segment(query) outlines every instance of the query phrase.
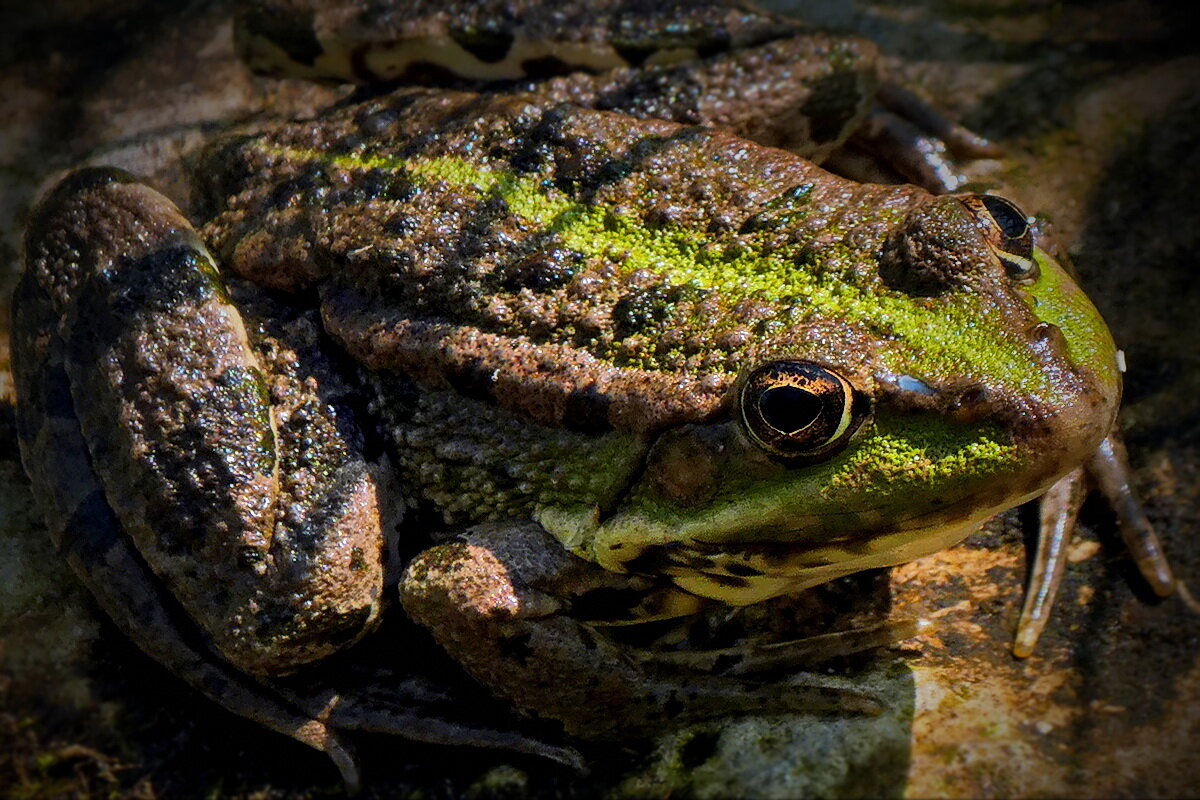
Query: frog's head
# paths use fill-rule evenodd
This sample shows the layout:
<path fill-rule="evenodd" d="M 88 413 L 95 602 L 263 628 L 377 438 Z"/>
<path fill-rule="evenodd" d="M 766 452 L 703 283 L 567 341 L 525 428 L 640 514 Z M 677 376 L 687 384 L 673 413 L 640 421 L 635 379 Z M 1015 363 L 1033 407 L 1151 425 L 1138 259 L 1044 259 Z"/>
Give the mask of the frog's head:
<path fill-rule="evenodd" d="M 590 556 L 609 568 L 673 575 L 680 585 L 698 594 L 737 603 L 752 602 L 866 568 L 902 563 L 957 542 L 989 516 L 1039 494 L 1093 451 L 1112 425 L 1121 394 L 1115 347 L 1100 315 L 1060 265 L 1034 245 L 1027 218 L 1010 202 L 995 196 L 930 197 L 901 214 L 873 250 L 877 255 L 864 270 L 862 258 L 840 271 L 827 262 L 806 301 L 821 304 L 796 315 L 799 321 L 752 344 L 717 416 L 657 432 L 636 481 L 612 513 L 586 536 Z"/>

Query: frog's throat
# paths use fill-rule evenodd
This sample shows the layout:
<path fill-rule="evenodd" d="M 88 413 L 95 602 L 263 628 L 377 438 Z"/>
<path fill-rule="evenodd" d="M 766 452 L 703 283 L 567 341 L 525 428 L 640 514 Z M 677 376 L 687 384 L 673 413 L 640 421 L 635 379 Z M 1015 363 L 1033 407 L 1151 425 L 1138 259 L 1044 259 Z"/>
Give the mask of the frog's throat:
<path fill-rule="evenodd" d="M 733 605 L 747 605 L 778 596 L 797 592 L 862 570 L 889 567 L 909 562 L 955 545 L 977 530 L 983 521 L 1007 507 L 1003 505 L 986 509 L 965 521 L 915 535 L 913 531 L 904 531 L 873 538 L 850 547 L 832 545 L 780 555 L 749 552 L 733 554 L 706 554 L 710 565 L 703 568 L 683 568 L 671 574 L 675 584 L 693 594 Z"/>

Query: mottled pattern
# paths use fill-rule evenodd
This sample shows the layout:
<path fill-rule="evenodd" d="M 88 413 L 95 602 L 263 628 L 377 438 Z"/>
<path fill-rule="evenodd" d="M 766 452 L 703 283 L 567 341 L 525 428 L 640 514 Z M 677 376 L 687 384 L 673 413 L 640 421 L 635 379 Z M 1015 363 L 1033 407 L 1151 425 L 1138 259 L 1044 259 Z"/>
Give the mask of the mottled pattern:
<path fill-rule="evenodd" d="M 1026 290 L 1012 281 L 964 206 L 953 199 L 934 199 L 917 188 L 862 185 L 840 180 L 799 158 L 712 131 L 561 106 L 530 96 L 491 97 L 411 90 L 215 149 L 204 164 L 214 215 L 203 231 L 230 266 L 260 283 L 293 291 L 321 285 L 327 325 L 348 349 L 373 366 L 403 369 L 428 386 L 456 387 L 552 425 L 590 418 L 628 430 L 645 430 L 718 414 L 738 373 L 764 359 L 797 356 L 835 365 L 869 396 L 922 405 L 951 401 L 1015 419 L 1082 387 L 1055 365 L 1071 363 L 1064 343 L 1040 336 Z M 929 391 L 907 393 L 879 379 L 901 373 L 917 377 Z M 944 274 L 931 291 L 922 276 L 934 269 Z"/>
<path fill-rule="evenodd" d="M 108 502 L 150 569 L 226 657 L 250 671 L 267 672 L 293 668 L 345 646 L 370 628 L 380 605 L 386 548 L 380 524 L 389 514 L 374 467 L 364 460 L 362 439 L 312 318 L 241 295 L 236 309 L 210 258 L 187 223 L 166 199 L 113 170 L 76 172 L 41 205 L 32 228 L 23 315 L 57 315 L 58 324 L 40 335 L 57 338 L 70 380 L 69 407 L 42 417 L 25 405 L 23 444 L 33 461 L 41 426 L 77 416 L 89 456 L 73 468 L 94 470 Z M 33 342 L 19 346 L 19 359 L 36 360 Z M 22 393 L 36 394 L 36 374 L 22 382 Z"/>
<path fill-rule="evenodd" d="M 743 3 L 636 0 L 569 1 L 521 0 L 506 2 L 501 9 L 470 0 L 446 3 L 427 0 L 379 4 L 315 3 L 310 0 L 254 0 L 243 5 L 238 23 L 243 51 L 253 65 L 283 69 L 315 67 L 317 74 L 333 71 L 363 81 L 400 76 L 405 66 L 383 73 L 369 68 L 370 55 L 383 51 L 401 65 L 418 64 L 422 47 L 431 45 L 440 57 L 465 55 L 496 72 L 498 62 L 515 59 L 513 66 L 525 75 L 564 74 L 574 69 L 649 63 L 664 57 L 678 59 L 681 54 L 703 57 L 780 38 L 794 32 L 798 25 Z M 271 64 L 256 38 L 278 47 L 287 64 Z M 547 44 L 539 63 L 521 59 L 522 46 Z M 453 81 L 458 75 L 451 71 L 442 74 Z"/>

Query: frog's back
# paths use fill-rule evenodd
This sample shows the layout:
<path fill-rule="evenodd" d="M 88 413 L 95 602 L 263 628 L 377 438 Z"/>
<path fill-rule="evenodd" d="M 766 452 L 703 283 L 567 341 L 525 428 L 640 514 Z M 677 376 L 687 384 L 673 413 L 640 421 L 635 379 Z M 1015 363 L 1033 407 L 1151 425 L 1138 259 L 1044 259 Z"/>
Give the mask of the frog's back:
<path fill-rule="evenodd" d="M 584 415 L 622 427 L 644 428 L 704 417 L 715 409 L 737 373 L 803 320 L 822 329 L 828 310 L 805 300 L 821 281 L 851 282 L 870 292 L 880 280 L 873 259 L 889 226 L 927 195 L 919 189 L 864 186 L 837 179 L 802 159 L 713 131 L 541 102 L 531 96 L 481 96 L 411 91 L 344 110 L 335 118 L 291 125 L 216 149 L 202 173 L 217 177 L 209 192 L 229 199 L 207 228 L 216 249 L 239 273 L 270 286 L 294 291 L 324 282 L 327 320 L 351 350 L 376 366 L 387 363 L 428 379 L 470 384 L 490 395 L 495 382 L 520 381 L 529 397 L 525 410 L 541 421 L 560 422 L 568 405 L 603 404 Z M 530 379 L 554 384 L 530 388 Z"/>

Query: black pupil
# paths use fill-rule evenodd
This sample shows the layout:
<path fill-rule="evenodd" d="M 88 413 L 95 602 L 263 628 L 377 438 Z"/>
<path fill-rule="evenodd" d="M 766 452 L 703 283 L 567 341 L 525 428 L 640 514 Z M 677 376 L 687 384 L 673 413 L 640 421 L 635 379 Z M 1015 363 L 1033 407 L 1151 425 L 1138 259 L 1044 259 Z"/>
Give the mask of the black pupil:
<path fill-rule="evenodd" d="M 1027 221 L 1020 211 L 1009 201 L 994 196 L 982 195 L 982 202 L 1006 236 L 1013 239 L 1019 239 L 1027 234 L 1028 228 Z"/>
<path fill-rule="evenodd" d="M 771 427 L 781 433 L 790 434 L 803 430 L 817 419 L 822 409 L 821 400 L 812 393 L 796 387 L 788 386 L 769 388 L 760 395 L 758 405 L 759 412 L 763 420 Z"/>

